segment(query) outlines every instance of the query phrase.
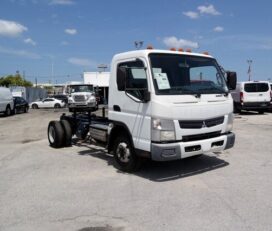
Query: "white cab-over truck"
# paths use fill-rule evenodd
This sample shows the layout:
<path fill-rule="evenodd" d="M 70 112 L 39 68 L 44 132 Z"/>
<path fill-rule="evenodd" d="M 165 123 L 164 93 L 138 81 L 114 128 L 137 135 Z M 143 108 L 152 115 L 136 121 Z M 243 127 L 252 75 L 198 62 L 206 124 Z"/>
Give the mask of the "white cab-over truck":
<path fill-rule="evenodd" d="M 236 72 L 223 73 L 216 60 L 211 55 L 186 52 L 147 49 L 128 52 L 115 55 L 112 61 L 109 88 L 108 118 L 104 117 L 80 115 L 62 115 L 59 121 L 51 121 L 48 126 L 48 137 L 50 145 L 56 148 L 71 145 L 73 135 L 93 141 L 97 144 L 105 146 L 108 152 L 113 154 L 117 164 L 121 170 L 131 172 L 138 168 L 142 158 L 149 158 L 155 161 L 167 161 L 180 159 L 212 152 L 217 152 L 233 147 L 235 140 L 235 135 L 231 132 L 233 124 L 233 100 L 229 91 L 236 87 Z"/>

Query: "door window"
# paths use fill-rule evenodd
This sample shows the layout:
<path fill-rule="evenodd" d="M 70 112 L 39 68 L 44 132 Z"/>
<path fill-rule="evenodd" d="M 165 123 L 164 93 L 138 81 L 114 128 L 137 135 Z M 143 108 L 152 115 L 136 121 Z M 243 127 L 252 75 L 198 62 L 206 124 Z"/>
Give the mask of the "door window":
<path fill-rule="evenodd" d="M 137 61 L 121 63 L 118 67 L 125 67 L 127 72 L 127 77 L 125 83 L 125 91 L 129 94 L 139 99 L 143 99 L 144 95 L 144 92 L 148 89 L 146 72 L 143 61 L 137 60 Z"/>

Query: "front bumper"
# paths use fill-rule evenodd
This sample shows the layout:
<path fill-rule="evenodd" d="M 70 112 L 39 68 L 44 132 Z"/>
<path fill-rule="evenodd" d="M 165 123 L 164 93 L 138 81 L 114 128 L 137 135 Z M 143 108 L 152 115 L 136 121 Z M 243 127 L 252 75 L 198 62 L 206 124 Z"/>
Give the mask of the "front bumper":
<path fill-rule="evenodd" d="M 68 103 L 68 107 L 71 108 L 92 108 L 96 107 L 96 103 L 94 102 L 87 103 L 81 102 L 83 103 Z"/>
<path fill-rule="evenodd" d="M 161 143 L 151 143 L 151 156 L 152 160 L 159 161 L 166 161 L 182 159 L 188 157 L 192 156 L 206 153 L 211 152 L 217 152 L 228 149 L 234 146 L 235 140 L 235 133 L 228 133 L 217 137 L 208 139 L 189 142 L 166 143 L 165 144 Z"/>

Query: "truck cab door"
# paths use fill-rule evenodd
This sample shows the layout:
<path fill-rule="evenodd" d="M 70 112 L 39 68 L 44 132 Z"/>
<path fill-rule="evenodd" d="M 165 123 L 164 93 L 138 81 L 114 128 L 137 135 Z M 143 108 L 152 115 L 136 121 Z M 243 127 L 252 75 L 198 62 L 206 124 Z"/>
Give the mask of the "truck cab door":
<path fill-rule="evenodd" d="M 150 110 L 151 110 L 149 98 L 148 81 L 146 67 L 146 63 L 142 60 L 139 59 L 131 61 L 125 61 L 117 65 L 117 81 L 119 76 L 122 71 L 126 71 L 125 76 L 123 83 L 121 83 L 119 77 L 119 83 L 122 87 L 117 86 L 116 96 L 112 96 L 111 102 L 113 103 L 113 110 L 110 115 L 113 119 L 122 123 L 127 127 L 132 137 L 135 148 L 147 151 L 150 151 L 150 143 L 151 125 Z M 120 73 L 120 68 L 122 70 Z"/>

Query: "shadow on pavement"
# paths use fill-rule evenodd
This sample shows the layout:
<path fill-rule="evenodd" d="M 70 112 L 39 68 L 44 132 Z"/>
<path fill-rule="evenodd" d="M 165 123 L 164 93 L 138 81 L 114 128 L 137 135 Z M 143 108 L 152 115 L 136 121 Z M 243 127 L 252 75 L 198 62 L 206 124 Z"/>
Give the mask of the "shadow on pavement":
<path fill-rule="evenodd" d="M 229 165 L 229 163 L 221 159 L 216 156 L 203 155 L 197 158 L 188 158 L 181 160 L 166 162 L 157 162 L 149 160 L 145 160 L 140 170 L 131 174 L 156 182 L 161 182 L 180 179 L 183 178 L 188 177 L 206 172 L 215 170 Z M 113 156 L 108 154 L 105 150 L 90 147 L 88 144 L 80 144 L 80 146 L 84 146 L 88 147 L 88 150 L 79 151 L 78 155 L 87 155 L 107 161 L 108 165 L 117 168 Z M 119 169 L 118 172 L 124 174 L 129 174 L 120 171 Z"/>

